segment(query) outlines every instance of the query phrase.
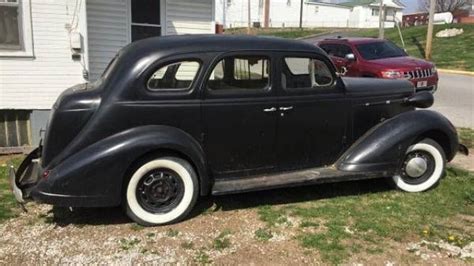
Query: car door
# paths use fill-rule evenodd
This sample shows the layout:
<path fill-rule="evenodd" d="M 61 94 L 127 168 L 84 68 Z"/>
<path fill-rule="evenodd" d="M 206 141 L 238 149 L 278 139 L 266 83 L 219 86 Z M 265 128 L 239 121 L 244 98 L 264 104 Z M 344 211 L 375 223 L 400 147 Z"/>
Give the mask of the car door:
<path fill-rule="evenodd" d="M 337 71 L 341 73 L 341 68 L 342 68 L 344 63 L 340 58 L 338 55 L 339 51 L 338 50 L 338 45 L 336 44 L 327 43 L 319 45 L 328 55 L 335 66 Z"/>
<path fill-rule="evenodd" d="M 279 118 L 277 130 L 277 149 L 279 166 L 280 170 L 288 170 L 323 166 L 333 164 L 342 153 L 346 144 L 346 135 L 348 127 L 349 109 L 342 82 L 336 77 L 334 67 L 326 57 L 310 54 L 299 53 L 293 54 L 281 54 L 278 72 L 281 77 L 278 87 L 279 92 Z"/>
<path fill-rule="evenodd" d="M 336 47 L 336 60 L 338 65 L 339 71 L 343 71 L 340 73 L 345 73 L 345 76 L 358 76 L 359 72 L 357 68 L 357 59 L 352 49 L 349 45 L 341 44 L 337 44 Z M 349 60 L 345 57 L 349 54 L 353 54 L 354 56 L 354 60 Z"/>
<path fill-rule="evenodd" d="M 277 165 L 275 149 L 277 116 L 276 114 L 277 98 L 272 86 L 273 68 L 270 54 L 264 53 L 247 53 L 229 53 L 218 57 L 211 68 L 203 85 L 204 97 L 202 103 L 202 111 L 205 127 L 205 133 L 204 144 L 208 162 L 214 177 L 240 176 L 272 171 Z"/>

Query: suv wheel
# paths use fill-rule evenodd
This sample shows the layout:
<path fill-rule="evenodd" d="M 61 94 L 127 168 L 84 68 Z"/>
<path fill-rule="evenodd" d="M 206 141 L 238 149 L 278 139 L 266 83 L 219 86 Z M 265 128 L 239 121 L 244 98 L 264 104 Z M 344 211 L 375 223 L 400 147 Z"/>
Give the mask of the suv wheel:
<path fill-rule="evenodd" d="M 127 214 L 131 219 L 140 224 L 145 226 L 167 224 L 179 221 L 185 217 L 191 210 L 197 201 L 198 193 L 198 180 L 195 172 L 192 166 L 186 161 L 180 158 L 172 157 L 164 157 L 148 161 L 140 165 L 131 176 L 126 189 L 124 202 Z"/>
<path fill-rule="evenodd" d="M 429 189 L 436 185 L 444 173 L 446 160 L 444 151 L 438 143 L 431 139 L 425 139 L 409 147 L 406 153 L 402 164 L 398 174 L 392 177 L 392 180 L 396 187 L 407 192 L 421 192 Z"/>

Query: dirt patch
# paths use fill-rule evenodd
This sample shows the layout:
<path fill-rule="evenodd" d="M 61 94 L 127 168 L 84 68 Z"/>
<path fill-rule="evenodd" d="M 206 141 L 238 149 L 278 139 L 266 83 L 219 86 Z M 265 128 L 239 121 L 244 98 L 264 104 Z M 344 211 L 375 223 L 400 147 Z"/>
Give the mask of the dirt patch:
<path fill-rule="evenodd" d="M 395 218 L 397 212 L 405 211 L 406 206 L 395 209 L 404 197 L 412 197 L 408 194 L 393 192 L 382 182 L 373 180 L 342 184 L 330 184 L 301 188 L 293 188 L 228 196 L 203 198 L 188 219 L 178 224 L 158 227 L 141 227 L 129 221 L 120 208 L 78 209 L 72 212 L 67 209 L 32 203 L 27 204 L 28 213 L 23 213 L 0 224 L 0 265 L 73 263 L 78 264 L 123 264 L 142 263 L 171 264 L 251 264 L 264 265 L 313 264 L 329 264 L 324 258 L 325 251 L 317 248 L 307 248 L 302 245 L 301 236 L 313 235 L 312 241 L 322 241 L 316 237 L 323 234 L 336 240 L 341 234 L 349 236 L 342 238 L 339 244 L 344 246 L 346 257 L 341 263 L 378 265 L 411 264 L 463 265 L 472 265 L 473 259 L 462 259 L 434 245 L 423 246 L 416 250 L 409 250 L 410 245 L 425 240 L 424 231 L 399 239 L 391 237 L 364 238 L 364 224 L 355 225 L 350 219 L 342 226 L 343 231 L 331 230 L 329 219 L 322 218 L 327 208 L 343 204 L 345 209 L 352 200 L 359 206 L 365 201 L 375 201 L 373 208 L 385 212 L 392 208 Z M 472 203 L 465 203 L 464 209 L 470 212 L 461 212 L 450 218 L 447 223 L 433 226 L 447 226 L 454 236 L 463 235 L 467 244 L 472 242 L 474 233 Z M 450 195 L 457 192 L 459 187 L 447 189 L 461 177 L 451 177 L 453 181 L 445 181 L 444 186 L 434 189 Z M 317 243 L 321 248 L 333 248 L 336 255 L 339 250 L 329 237 L 329 242 Z M 452 164 L 466 168 L 467 164 L 460 162 L 465 156 L 458 155 Z M 429 193 L 425 193 L 409 201 L 415 203 L 422 198 L 429 201 Z M 446 208 L 443 198 L 435 198 L 441 208 Z M 302 211 L 319 211 L 314 217 Z M 333 206 L 321 207 L 324 202 L 335 202 Z M 464 162 L 473 162 L 472 149 L 471 154 Z M 432 241 L 427 231 L 426 240 Z M 449 239 L 450 235 L 443 236 L 444 240 Z"/>
<path fill-rule="evenodd" d="M 458 167 L 463 168 L 470 171 L 474 171 L 474 149 L 469 149 L 469 156 L 466 156 L 462 154 L 458 153 L 455 157 L 451 163 L 452 164 Z"/>
<path fill-rule="evenodd" d="M 0 264 L 10 265 L 29 264 L 56 264 L 60 263 L 87 264 L 91 263 L 124 264 L 140 263 L 177 264 L 255 264 L 259 265 L 318 264 L 322 263 L 318 250 L 303 248 L 295 237 L 308 229 L 301 228 L 302 222 L 291 217 L 288 222 L 269 228 L 272 236 L 263 240 L 256 237 L 256 231 L 267 226 L 260 218 L 256 207 L 226 210 L 214 207 L 211 199 L 205 199 L 197 206 L 199 211 L 190 218 L 178 224 L 158 227 L 142 227 L 130 222 L 122 213 L 120 208 L 94 209 L 79 209 L 72 212 L 66 209 L 33 203 L 27 205 L 28 211 L 0 225 Z M 453 257 L 442 251 L 423 250 L 423 256 L 407 250 L 408 243 L 387 240 L 380 244 L 383 248 L 356 253 L 347 262 L 351 264 L 411 264 L 416 263 L 446 265 L 462 265 L 470 262 Z M 222 200 L 226 201 L 239 200 L 239 197 L 228 196 Z M 471 215 L 462 219 L 473 219 Z M 283 204 L 276 207 L 287 206 Z"/>

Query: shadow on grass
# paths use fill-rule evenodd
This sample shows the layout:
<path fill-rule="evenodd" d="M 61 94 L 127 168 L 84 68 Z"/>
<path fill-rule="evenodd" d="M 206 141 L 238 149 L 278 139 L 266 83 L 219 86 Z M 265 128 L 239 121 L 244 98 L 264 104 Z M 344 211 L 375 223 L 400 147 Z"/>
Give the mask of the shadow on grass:
<path fill-rule="evenodd" d="M 418 39 L 414 36 L 412 38 L 411 36 L 411 41 L 416 47 L 421 56 L 424 56 L 425 54 L 425 49 L 424 47 Z"/>
<path fill-rule="evenodd" d="M 191 213 L 186 219 L 187 220 L 203 214 L 212 208 L 212 212 L 217 211 L 228 211 L 251 208 L 268 205 L 289 204 L 348 196 L 382 192 L 392 189 L 384 179 L 371 179 L 365 180 L 334 183 L 271 190 L 219 196 L 213 196 L 201 197 Z M 51 212 L 53 216 L 50 222 L 54 223 L 61 227 L 72 224 L 77 225 L 93 225 L 120 224 L 131 223 L 131 221 L 120 207 L 110 208 L 79 208 L 75 209 L 71 212 L 68 208 L 54 207 Z"/>

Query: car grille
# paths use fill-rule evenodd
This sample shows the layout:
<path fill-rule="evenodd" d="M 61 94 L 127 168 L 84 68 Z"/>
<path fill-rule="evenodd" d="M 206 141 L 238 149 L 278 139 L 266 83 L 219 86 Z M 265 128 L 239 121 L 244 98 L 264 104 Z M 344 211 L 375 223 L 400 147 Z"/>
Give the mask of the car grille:
<path fill-rule="evenodd" d="M 412 79 L 426 78 L 430 77 L 434 75 L 431 68 L 426 68 L 428 69 L 418 69 L 404 72 L 404 74 L 405 78 Z"/>

